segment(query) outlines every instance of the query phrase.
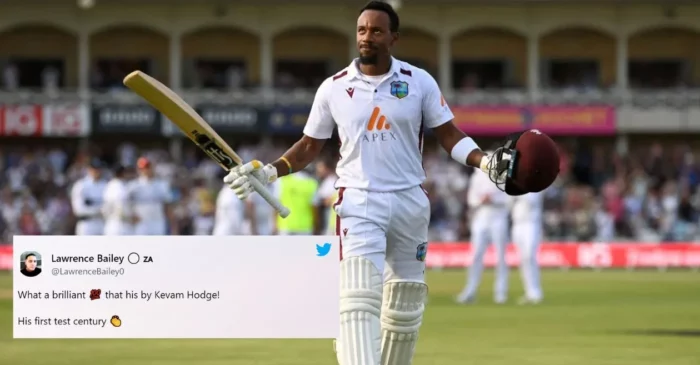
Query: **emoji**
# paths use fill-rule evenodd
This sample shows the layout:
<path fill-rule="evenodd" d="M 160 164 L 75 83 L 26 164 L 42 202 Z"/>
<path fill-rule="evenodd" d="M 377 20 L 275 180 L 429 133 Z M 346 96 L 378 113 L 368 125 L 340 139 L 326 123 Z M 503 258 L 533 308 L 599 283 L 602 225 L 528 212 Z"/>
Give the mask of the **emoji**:
<path fill-rule="evenodd" d="M 110 323 L 115 327 L 120 327 L 122 323 L 121 319 L 117 315 L 113 315 L 110 321 Z"/>
<path fill-rule="evenodd" d="M 101 295 L 101 289 L 92 289 L 90 292 L 90 300 L 95 300 L 100 299 Z"/>

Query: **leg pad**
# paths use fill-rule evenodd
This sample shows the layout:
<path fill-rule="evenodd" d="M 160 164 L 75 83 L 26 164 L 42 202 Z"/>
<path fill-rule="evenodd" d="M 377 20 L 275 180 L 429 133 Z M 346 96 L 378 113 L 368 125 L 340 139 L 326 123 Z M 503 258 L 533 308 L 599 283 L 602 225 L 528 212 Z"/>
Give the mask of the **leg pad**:
<path fill-rule="evenodd" d="M 338 361 L 340 365 L 379 365 L 381 353 L 381 340 L 380 317 L 382 297 L 382 276 L 371 261 L 363 257 L 350 257 L 341 261 L 340 278 L 340 335 L 335 344 Z"/>
<path fill-rule="evenodd" d="M 381 316 L 382 338 L 381 365 L 410 365 L 412 360 L 423 316 L 428 289 L 426 284 L 421 282 L 411 282 L 391 281 L 384 284 L 383 303 Z"/>

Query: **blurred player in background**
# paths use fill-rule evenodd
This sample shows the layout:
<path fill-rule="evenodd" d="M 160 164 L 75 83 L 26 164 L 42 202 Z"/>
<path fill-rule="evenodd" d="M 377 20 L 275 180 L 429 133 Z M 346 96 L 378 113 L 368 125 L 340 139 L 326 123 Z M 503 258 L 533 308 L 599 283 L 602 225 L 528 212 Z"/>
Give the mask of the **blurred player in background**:
<path fill-rule="evenodd" d="M 102 170 L 103 166 L 100 160 L 94 159 L 90 163 L 87 170 L 87 176 L 79 180 L 73 185 L 70 195 L 72 208 L 77 220 L 76 229 L 76 235 L 103 235 L 105 222 L 102 213 L 103 197 L 107 182 L 102 177 Z"/>
<path fill-rule="evenodd" d="M 426 178 L 422 163 L 423 127 L 432 128 L 439 143 L 459 163 L 479 168 L 498 177 L 504 173 L 500 158 L 489 157 L 468 137 L 451 122 L 454 117 L 433 77 L 424 70 L 393 58 L 390 51 L 398 40 L 399 18 L 390 4 L 371 0 L 360 12 L 356 27 L 357 45 L 360 55 L 346 68 L 323 82 L 316 94 L 302 138 L 279 159 L 267 165 L 254 161 L 232 170 L 223 180 L 242 200 L 254 192 L 249 179 L 255 178 L 264 183 L 270 183 L 284 176 L 280 185 L 281 195 L 285 194 L 285 182 L 316 159 L 337 125 L 341 142 L 341 159 L 337 166 L 339 194 L 335 209 L 340 219 L 336 228 L 341 240 L 340 335 L 335 345 L 340 365 L 411 364 L 422 319 L 427 291 L 424 276 L 430 214 L 430 202 L 421 185 Z M 299 214 L 294 205 L 281 200 L 292 212 L 288 220 Z M 299 198 L 300 204 L 310 204 L 309 200 Z"/>
<path fill-rule="evenodd" d="M 152 164 L 147 158 L 142 157 L 137 160 L 137 165 L 139 176 L 138 178 L 130 182 L 129 190 L 131 191 L 134 207 L 134 212 L 140 219 L 135 228 L 135 235 L 166 235 L 169 221 L 171 216 L 170 205 L 173 201 L 172 195 L 169 184 L 165 181 L 155 177 Z M 173 223 L 171 220 L 171 227 Z"/>
<path fill-rule="evenodd" d="M 284 176 L 277 181 L 277 196 L 281 203 L 286 206 L 294 213 L 285 219 L 276 216 L 276 232 L 281 235 L 312 235 L 318 230 L 319 224 L 319 218 L 315 203 L 316 196 L 319 186 L 318 182 L 310 172 L 308 167 L 296 173 Z"/>
<path fill-rule="evenodd" d="M 104 235 L 133 235 L 135 226 L 140 220 L 134 211 L 134 203 L 130 188 L 130 180 L 132 180 L 132 172 L 128 167 L 122 166 L 118 166 L 115 170 L 113 179 L 108 182 L 104 192 L 102 212 L 105 218 L 105 224 Z"/>
<path fill-rule="evenodd" d="M 458 301 L 462 303 L 469 303 L 475 300 L 484 267 L 484 256 L 490 243 L 494 244 L 497 255 L 496 278 L 494 290 L 494 302 L 503 303 L 507 300 L 508 282 L 508 268 L 505 257 L 508 240 L 508 208 L 509 196 L 492 184 L 487 175 L 476 171 L 472 176 L 468 190 L 467 197 L 470 210 L 471 225 L 470 223 L 473 259 L 471 266 L 468 270 L 468 276 L 465 288 L 458 296 Z"/>
<path fill-rule="evenodd" d="M 337 199 L 337 192 L 335 188 L 335 184 L 338 178 L 334 171 L 334 165 L 327 156 L 316 163 L 316 177 L 319 179 L 320 183 L 316 196 L 315 201 L 322 227 L 321 234 L 327 234 L 331 235 L 335 234 L 335 216 L 331 214 L 333 205 Z"/>
<path fill-rule="evenodd" d="M 207 186 L 205 179 L 199 178 L 195 178 L 194 182 L 194 186 L 188 197 L 186 198 L 188 202 L 187 209 L 192 216 L 191 229 L 193 235 L 212 235 L 216 225 L 216 216 L 217 210 L 216 197 Z"/>
<path fill-rule="evenodd" d="M 543 208 L 544 192 L 532 193 L 520 196 L 511 197 L 512 205 L 511 211 L 512 225 L 512 239 L 519 252 L 520 260 L 520 270 L 525 293 L 525 296 L 519 300 L 519 304 L 536 304 L 542 301 L 543 295 L 540 280 L 540 273 L 537 258 L 537 254 L 542 238 Z"/>
<path fill-rule="evenodd" d="M 276 228 L 277 212 L 259 194 L 252 194 L 246 201 L 246 205 L 245 209 L 246 219 L 250 225 L 250 233 L 253 235 L 272 235 L 276 234 Z M 279 185 L 279 180 L 267 186 L 273 194 L 278 195 Z M 224 188 L 230 191 L 226 185 Z"/>
<path fill-rule="evenodd" d="M 245 203 L 239 199 L 233 191 L 224 185 L 217 196 L 216 203 L 216 212 L 214 215 L 214 222 L 213 235 L 217 236 L 244 235 L 248 233 L 246 227 L 244 212 L 245 212 Z"/>

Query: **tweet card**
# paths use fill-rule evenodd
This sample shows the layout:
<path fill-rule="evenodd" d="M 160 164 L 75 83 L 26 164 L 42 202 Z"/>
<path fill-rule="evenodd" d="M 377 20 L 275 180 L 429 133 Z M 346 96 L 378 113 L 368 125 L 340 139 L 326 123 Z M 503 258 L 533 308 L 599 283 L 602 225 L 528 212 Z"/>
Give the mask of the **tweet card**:
<path fill-rule="evenodd" d="M 13 284 L 13 320 L 14 338 L 193 338 L 306 339 L 337 338 L 339 331 L 339 270 L 340 242 L 338 236 L 15 236 L 13 248 L 14 267 Z"/>

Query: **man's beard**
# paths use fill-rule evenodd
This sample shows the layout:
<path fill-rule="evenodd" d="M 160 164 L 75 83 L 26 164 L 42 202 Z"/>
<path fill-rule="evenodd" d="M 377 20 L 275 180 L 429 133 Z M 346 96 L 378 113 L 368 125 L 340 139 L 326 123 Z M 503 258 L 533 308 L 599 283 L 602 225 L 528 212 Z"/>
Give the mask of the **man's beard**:
<path fill-rule="evenodd" d="M 378 54 L 374 53 L 376 54 L 364 56 L 360 55 L 359 60 L 360 64 L 367 65 L 376 65 L 378 61 Z"/>

